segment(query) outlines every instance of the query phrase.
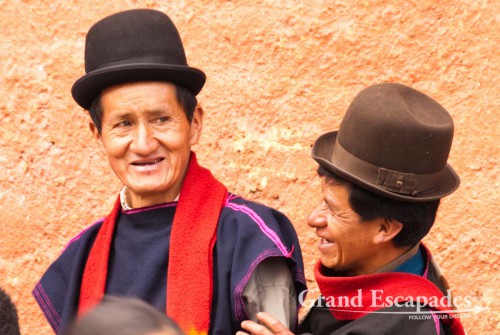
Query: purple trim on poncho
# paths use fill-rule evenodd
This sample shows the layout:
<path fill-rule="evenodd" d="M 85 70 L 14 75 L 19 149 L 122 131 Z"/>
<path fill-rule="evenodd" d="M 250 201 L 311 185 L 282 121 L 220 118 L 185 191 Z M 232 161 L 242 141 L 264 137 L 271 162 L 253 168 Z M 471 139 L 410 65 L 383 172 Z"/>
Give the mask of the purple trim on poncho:
<path fill-rule="evenodd" d="M 57 333 L 61 319 L 59 315 L 56 311 L 42 286 L 39 282 L 35 287 L 32 293 L 49 323 L 55 333 Z"/>
<path fill-rule="evenodd" d="M 226 199 L 226 205 L 231 201 L 238 198 L 242 198 L 240 196 L 230 193 L 229 193 L 227 198 Z"/>
<path fill-rule="evenodd" d="M 177 201 L 174 202 L 172 202 L 155 205 L 144 207 L 133 209 L 123 211 L 121 212 L 127 215 L 134 214 L 138 213 L 155 209 L 171 207 L 179 205 Z"/>
<path fill-rule="evenodd" d="M 82 235 L 93 227 L 98 224 L 101 224 L 104 220 L 106 218 L 101 218 L 87 227 L 81 231 L 74 237 L 68 242 L 62 251 L 61 254 L 73 243 L 78 240 L 79 240 Z"/>
<path fill-rule="evenodd" d="M 269 228 L 261 217 L 253 210 L 246 206 L 228 202 L 226 206 L 236 211 L 242 212 L 246 214 L 258 225 L 260 229 L 270 240 L 274 242 L 276 246 L 280 249 L 281 253 L 286 257 L 289 258 L 293 252 L 293 247 L 291 251 L 288 251 L 279 237 L 273 230 Z"/>
<path fill-rule="evenodd" d="M 425 257 L 426 264 L 425 266 L 425 270 L 422 276 L 423 278 L 428 279 L 428 274 L 430 266 L 431 257 L 432 257 L 430 252 L 424 244 L 422 243 L 420 247 L 423 249 L 422 255 Z"/>
<path fill-rule="evenodd" d="M 437 316 L 431 309 L 430 312 L 432 316 L 436 330 L 437 335 L 440 335 L 440 328 L 441 330 L 439 318 Z"/>

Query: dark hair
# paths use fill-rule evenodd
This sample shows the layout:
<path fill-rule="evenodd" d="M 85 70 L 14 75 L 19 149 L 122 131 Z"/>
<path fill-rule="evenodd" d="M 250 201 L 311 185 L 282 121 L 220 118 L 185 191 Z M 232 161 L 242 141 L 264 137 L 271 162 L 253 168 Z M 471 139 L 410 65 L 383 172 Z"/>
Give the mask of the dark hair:
<path fill-rule="evenodd" d="M 174 321 L 158 310 L 150 305 L 136 298 L 124 297 L 105 296 L 103 300 L 96 307 L 72 324 L 66 335 L 106 335 L 110 334 L 117 335 L 144 335 L 149 333 L 162 331 L 172 335 L 183 335 L 182 331 Z"/>
<path fill-rule="evenodd" d="M 176 92 L 176 98 L 177 102 L 184 112 L 190 124 L 192 120 L 195 108 L 197 104 L 196 96 L 192 93 L 186 88 L 182 86 L 173 84 Z M 102 116 L 101 95 L 99 94 L 93 101 L 89 109 L 90 116 L 99 133 L 101 133 L 102 127 Z"/>
<path fill-rule="evenodd" d="M 2 289 L 0 287 L 0 334 L 5 335 L 20 335 L 19 321 L 18 319 L 17 310 L 9 295 Z"/>
<path fill-rule="evenodd" d="M 387 198 L 366 190 L 346 180 L 334 173 L 320 166 L 318 169 L 318 175 L 325 178 L 327 183 L 346 186 L 348 191 L 349 196 L 348 200 L 351 207 L 364 221 L 368 221 L 378 218 L 383 218 L 387 220 L 395 220 L 403 224 L 403 228 L 393 240 L 393 244 L 398 247 L 414 245 L 420 241 L 427 235 L 434 223 L 438 207 L 440 203 L 440 199 L 427 202 L 408 202 Z"/>

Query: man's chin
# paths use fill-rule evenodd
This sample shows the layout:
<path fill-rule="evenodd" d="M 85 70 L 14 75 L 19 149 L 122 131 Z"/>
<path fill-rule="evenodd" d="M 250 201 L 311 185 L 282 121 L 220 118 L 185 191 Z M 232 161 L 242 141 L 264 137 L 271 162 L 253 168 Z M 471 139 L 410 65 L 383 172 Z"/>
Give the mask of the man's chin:
<path fill-rule="evenodd" d="M 323 256 L 323 257 L 320 258 L 320 261 L 324 269 L 331 270 L 331 271 L 335 271 L 336 269 L 336 262 L 329 257 L 327 258 Z"/>
<path fill-rule="evenodd" d="M 168 198 L 169 188 L 163 185 L 153 184 L 145 184 L 139 185 L 135 184 L 130 186 L 126 185 L 129 192 L 129 196 L 133 198 L 137 198 L 142 199 L 148 198 L 153 199 Z M 174 199 L 178 195 L 172 195 Z M 165 201 L 164 202 L 168 201 L 168 199 Z"/>

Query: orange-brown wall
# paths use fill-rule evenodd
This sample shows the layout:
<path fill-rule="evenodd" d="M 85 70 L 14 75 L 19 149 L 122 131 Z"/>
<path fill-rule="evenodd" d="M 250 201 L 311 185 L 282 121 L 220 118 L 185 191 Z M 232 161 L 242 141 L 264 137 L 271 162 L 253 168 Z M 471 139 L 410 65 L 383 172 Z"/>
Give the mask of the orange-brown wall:
<path fill-rule="evenodd" d="M 190 64 L 205 70 L 208 79 L 199 99 L 206 113 L 202 142 L 195 149 L 201 162 L 236 193 L 278 208 L 289 216 L 298 232 L 304 253 L 308 282 L 315 287 L 311 270 L 318 257 L 315 234 L 305 226 L 305 218 L 320 198 L 320 184 L 315 175 L 316 164 L 310 157 L 310 148 L 316 137 L 324 132 L 336 129 L 351 99 L 362 87 L 379 82 L 401 82 L 423 91 L 437 100 L 452 114 L 457 128 L 449 162 L 463 179 L 460 189 L 443 201 L 436 224 L 425 241 L 447 274 L 456 295 L 472 297 L 478 306 L 488 307 L 489 311 L 467 315 L 463 322 L 471 334 L 491 334 L 499 332 L 499 229 L 496 221 L 498 216 L 499 92 L 499 2 L 482 0 L 342 1 L 243 0 L 239 1 L 125 1 L 1 0 L 0 21 L 0 285 L 10 293 L 18 306 L 23 334 L 51 334 L 30 293 L 38 279 L 72 236 L 109 211 L 120 186 L 89 134 L 87 114 L 74 103 L 70 95 L 70 86 L 83 72 L 84 39 L 87 30 L 96 20 L 119 10 L 142 7 L 157 8 L 169 14 L 180 30 Z"/>

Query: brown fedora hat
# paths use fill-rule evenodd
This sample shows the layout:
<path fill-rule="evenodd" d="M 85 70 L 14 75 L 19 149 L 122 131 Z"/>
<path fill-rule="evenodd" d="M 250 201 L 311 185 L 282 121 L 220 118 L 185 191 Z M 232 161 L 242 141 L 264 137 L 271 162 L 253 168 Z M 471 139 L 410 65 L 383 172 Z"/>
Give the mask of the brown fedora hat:
<path fill-rule="evenodd" d="M 205 84 L 206 76 L 201 70 L 188 66 L 182 42 L 175 26 L 168 16 L 159 11 L 147 9 L 136 9 L 116 13 L 99 21 L 91 27 L 86 37 L 85 54 L 85 68 L 86 74 L 77 80 L 72 87 L 72 95 L 76 102 L 85 109 L 89 109 L 92 102 L 99 93 L 106 88 L 123 83 L 141 81 L 166 81 L 186 87 L 196 96 Z"/>
<path fill-rule="evenodd" d="M 458 176 L 447 162 L 453 136 L 453 120 L 447 111 L 438 103 L 423 93 L 404 85 L 392 83 L 384 83 L 365 88 L 352 101 L 341 123 L 339 130 L 321 135 L 316 141 L 312 150 L 312 156 L 322 167 L 363 188 L 388 198 L 413 202 L 420 202 L 438 199 L 450 194 L 458 188 L 460 181 Z"/>

